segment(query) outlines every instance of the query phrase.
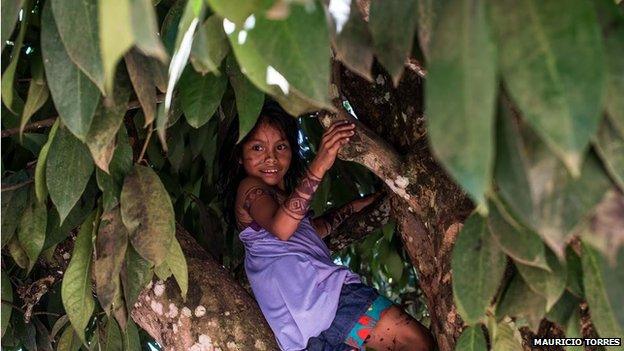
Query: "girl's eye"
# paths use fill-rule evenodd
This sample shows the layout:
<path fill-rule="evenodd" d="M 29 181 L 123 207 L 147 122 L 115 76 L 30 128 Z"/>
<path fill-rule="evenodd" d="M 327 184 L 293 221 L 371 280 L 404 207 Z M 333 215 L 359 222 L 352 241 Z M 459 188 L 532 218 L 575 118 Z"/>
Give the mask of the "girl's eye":
<path fill-rule="evenodd" d="M 278 150 L 284 150 L 288 148 L 289 147 L 285 144 L 281 144 L 277 146 Z"/>
<path fill-rule="evenodd" d="M 261 146 L 256 144 L 257 145 L 253 145 L 252 148 L 252 150 L 259 151 L 263 148 Z"/>

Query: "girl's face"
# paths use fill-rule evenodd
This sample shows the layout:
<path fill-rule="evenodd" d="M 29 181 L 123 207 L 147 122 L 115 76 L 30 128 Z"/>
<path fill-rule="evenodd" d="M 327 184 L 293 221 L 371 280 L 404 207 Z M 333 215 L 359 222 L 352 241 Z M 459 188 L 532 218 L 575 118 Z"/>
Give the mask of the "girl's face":
<path fill-rule="evenodd" d="M 248 176 L 252 176 L 260 179 L 269 186 L 277 186 L 280 190 L 285 190 L 284 177 L 289 168 L 292 156 L 291 147 L 286 137 L 280 129 L 266 123 L 261 123 L 250 137 L 242 146 L 242 160 L 238 160 L 243 166 Z"/>

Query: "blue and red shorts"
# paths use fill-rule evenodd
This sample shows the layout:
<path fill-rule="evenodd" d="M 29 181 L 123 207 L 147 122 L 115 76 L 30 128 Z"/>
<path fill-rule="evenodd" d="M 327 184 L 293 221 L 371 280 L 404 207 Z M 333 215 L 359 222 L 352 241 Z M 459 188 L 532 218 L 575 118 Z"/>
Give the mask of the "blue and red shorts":
<path fill-rule="evenodd" d="M 324 331 L 318 336 L 309 339 L 306 351 L 341 351 L 364 350 L 363 344 L 383 315 L 393 303 L 385 297 L 380 295 L 375 289 L 364 284 L 357 283 L 353 284 L 343 285 L 340 296 L 336 316 L 329 328 Z"/>

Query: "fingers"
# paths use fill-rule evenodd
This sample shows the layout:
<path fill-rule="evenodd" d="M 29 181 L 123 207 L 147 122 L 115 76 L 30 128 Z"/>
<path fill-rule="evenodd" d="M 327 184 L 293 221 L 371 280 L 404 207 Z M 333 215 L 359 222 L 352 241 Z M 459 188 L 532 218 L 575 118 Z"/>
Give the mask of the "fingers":
<path fill-rule="evenodd" d="M 339 120 L 331 125 L 325 132 L 322 139 L 325 140 L 331 139 L 335 133 L 345 130 L 355 129 L 355 125 L 347 120 Z"/>
<path fill-rule="evenodd" d="M 354 130 L 356 126 L 352 123 L 338 121 L 331 126 L 323 137 L 322 143 L 328 148 L 332 147 L 337 142 L 342 139 L 347 138 L 355 134 Z"/>
<path fill-rule="evenodd" d="M 333 136 L 329 139 L 328 139 L 326 143 L 326 147 L 329 149 L 336 149 L 344 145 L 349 141 L 350 137 L 354 135 L 356 131 L 352 130 L 344 130 L 342 131 L 336 131 Z"/>

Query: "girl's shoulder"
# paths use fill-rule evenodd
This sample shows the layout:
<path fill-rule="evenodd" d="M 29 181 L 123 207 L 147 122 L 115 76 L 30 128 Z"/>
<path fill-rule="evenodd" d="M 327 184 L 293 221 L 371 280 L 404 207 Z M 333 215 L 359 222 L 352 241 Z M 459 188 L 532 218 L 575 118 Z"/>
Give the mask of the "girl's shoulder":
<path fill-rule="evenodd" d="M 285 198 L 280 192 L 258 179 L 253 177 L 245 177 L 240 183 L 237 189 L 237 193 L 235 207 L 235 211 L 239 227 L 244 227 L 249 225 L 253 220 L 249 212 L 250 206 L 255 199 L 259 197 L 268 195 L 274 199 L 279 205 L 283 202 Z"/>

